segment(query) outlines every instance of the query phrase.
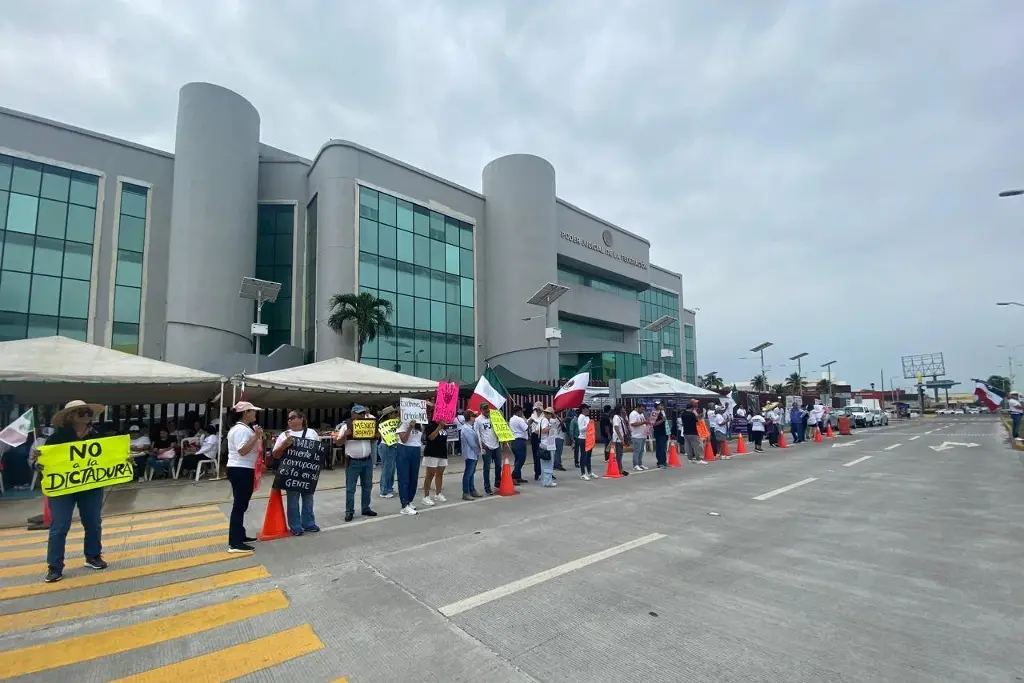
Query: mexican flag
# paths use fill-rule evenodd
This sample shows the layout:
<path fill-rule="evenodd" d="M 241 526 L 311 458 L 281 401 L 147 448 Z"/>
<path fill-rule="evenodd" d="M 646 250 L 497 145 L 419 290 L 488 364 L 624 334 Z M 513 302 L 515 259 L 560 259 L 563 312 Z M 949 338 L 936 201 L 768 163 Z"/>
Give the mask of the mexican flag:
<path fill-rule="evenodd" d="M 560 411 L 575 408 L 579 408 L 583 403 L 590 379 L 591 363 L 589 361 L 586 365 L 578 371 L 576 375 L 569 380 L 557 393 L 554 398 L 553 405 L 553 411 Z"/>
<path fill-rule="evenodd" d="M 35 428 L 34 413 L 32 408 L 6 427 L 0 433 L 0 441 L 1 441 L 13 447 L 17 447 L 25 443 L 28 439 L 29 435 L 33 433 Z"/>
<path fill-rule="evenodd" d="M 975 396 L 987 407 L 990 412 L 997 412 L 1004 399 L 1002 393 L 997 391 L 986 382 L 979 379 L 974 379 L 976 384 L 975 389 Z"/>
<path fill-rule="evenodd" d="M 507 391 L 491 367 L 488 364 L 466 406 L 476 412 L 481 403 L 487 403 L 492 408 L 500 411 L 506 401 Z"/>

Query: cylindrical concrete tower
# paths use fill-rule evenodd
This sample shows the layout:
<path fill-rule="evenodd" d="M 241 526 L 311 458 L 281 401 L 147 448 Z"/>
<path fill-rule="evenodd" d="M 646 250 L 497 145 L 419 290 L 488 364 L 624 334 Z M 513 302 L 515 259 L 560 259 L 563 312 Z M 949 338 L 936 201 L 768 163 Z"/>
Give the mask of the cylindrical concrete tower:
<path fill-rule="evenodd" d="M 255 275 L 258 189 L 260 117 L 256 110 L 247 100 L 232 91 L 207 83 L 188 83 L 179 91 L 169 252 L 169 282 L 167 300 L 166 360 L 196 369 L 231 352 L 251 352 L 250 324 L 254 321 L 252 302 L 239 299 L 240 278 Z"/>
<path fill-rule="evenodd" d="M 503 364 L 513 371 L 531 379 L 545 379 L 550 367 L 551 377 L 558 376 L 557 347 L 552 350 L 550 358 L 546 358 L 543 310 L 525 302 L 547 282 L 557 282 L 557 231 L 555 170 L 549 162 L 535 155 L 516 154 L 502 157 L 491 162 L 483 169 L 482 186 L 485 197 L 484 262 L 487 284 L 484 296 L 485 354 L 492 364 Z M 551 311 L 553 324 L 557 325 L 557 303 Z M 541 316 L 525 323 L 522 318 L 534 315 Z"/>

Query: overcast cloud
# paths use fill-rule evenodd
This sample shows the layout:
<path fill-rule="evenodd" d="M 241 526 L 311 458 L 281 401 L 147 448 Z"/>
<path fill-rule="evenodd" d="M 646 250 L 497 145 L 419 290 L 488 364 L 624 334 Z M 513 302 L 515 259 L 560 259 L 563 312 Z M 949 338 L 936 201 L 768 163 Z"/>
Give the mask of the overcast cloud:
<path fill-rule="evenodd" d="M 0 17 L 0 100 L 4 105 L 172 151 L 177 89 L 188 80 L 214 81 L 246 96 L 262 114 L 262 141 L 311 158 L 327 138 L 348 138 L 478 190 L 482 166 L 503 153 L 528 152 L 545 157 L 555 165 L 560 196 L 652 241 L 652 261 L 683 273 L 685 305 L 698 308 L 698 367 L 741 382 L 756 374 L 757 362 L 737 360 L 761 340 L 776 343 L 767 354 L 772 382 L 795 370 L 780 366 L 787 357 L 806 350 L 805 370 L 836 358 L 835 376 L 862 386 L 900 373 L 901 354 L 944 351 L 952 379 L 1007 372 L 1004 345 L 1023 341 L 1024 309 L 995 307 L 996 300 L 1024 298 L 1020 269 L 1024 199 L 996 199 L 998 190 L 1024 185 L 1024 4 L 1018 0 L 748 0 L 720 1 L 350 0 L 121 0 L 37 0 L 7 5 Z"/>

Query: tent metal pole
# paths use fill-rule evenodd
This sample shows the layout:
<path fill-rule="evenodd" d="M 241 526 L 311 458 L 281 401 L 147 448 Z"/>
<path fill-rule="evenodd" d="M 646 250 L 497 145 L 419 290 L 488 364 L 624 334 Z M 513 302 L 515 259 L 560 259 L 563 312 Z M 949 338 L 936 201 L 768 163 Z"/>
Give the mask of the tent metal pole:
<path fill-rule="evenodd" d="M 220 474 L 221 446 L 224 436 L 224 423 L 226 416 L 226 412 L 224 404 L 224 382 L 221 382 L 218 400 L 218 444 L 215 459 L 215 474 L 214 481 L 220 480 Z"/>

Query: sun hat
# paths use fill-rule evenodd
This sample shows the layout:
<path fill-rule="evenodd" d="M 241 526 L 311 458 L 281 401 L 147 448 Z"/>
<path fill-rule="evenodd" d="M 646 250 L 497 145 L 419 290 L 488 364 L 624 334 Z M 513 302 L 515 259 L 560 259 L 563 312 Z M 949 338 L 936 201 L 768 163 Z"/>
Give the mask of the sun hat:
<path fill-rule="evenodd" d="M 397 409 L 393 406 L 387 406 L 380 412 L 380 416 L 383 420 L 383 418 L 397 411 Z"/>
<path fill-rule="evenodd" d="M 538 401 L 533 404 L 533 409 L 536 410 L 543 410 L 544 406 L 542 402 Z"/>
<path fill-rule="evenodd" d="M 554 414 L 555 411 L 554 411 L 553 407 L 549 406 L 543 409 L 544 414 L 545 413 L 549 413 Z"/>
<path fill-rule="evenodd" d="M 243 413 L 247 411 L 262 411 L 263 409 L 256 406 L 250 402 L 246 401 L 239 401 L 232 407 L 232 411 L 239 413 Z"/>
<path fill-rule="evenodd" d="M 73 400 L 68 402 L 62 410 L 56 412 L 51 419 L 51 425 L 55 427 L 64 426 L 68 416 L 76 411 L 84 409 L 90 410 L 94 416 L 105 411 L 105 406 L 101 404 L 88 403 L 81 400 Z"/>

